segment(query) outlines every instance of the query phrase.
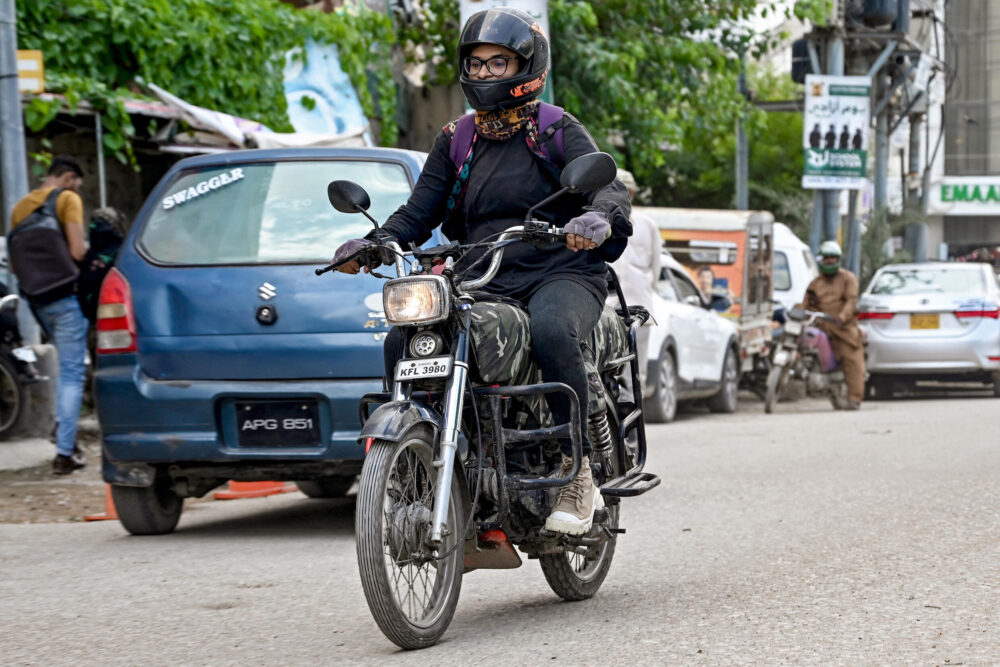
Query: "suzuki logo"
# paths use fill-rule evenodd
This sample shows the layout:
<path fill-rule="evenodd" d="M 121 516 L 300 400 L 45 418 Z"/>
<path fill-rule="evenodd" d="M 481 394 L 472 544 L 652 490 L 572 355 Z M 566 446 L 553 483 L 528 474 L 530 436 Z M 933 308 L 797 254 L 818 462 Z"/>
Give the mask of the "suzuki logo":
<path fill-rule="evenodd" d="M 266 301 L 271 299 L 277 295 L 276 287 L 268 282 L 264 282 L 258 289 L 258 294 L 261 299 Z"/>

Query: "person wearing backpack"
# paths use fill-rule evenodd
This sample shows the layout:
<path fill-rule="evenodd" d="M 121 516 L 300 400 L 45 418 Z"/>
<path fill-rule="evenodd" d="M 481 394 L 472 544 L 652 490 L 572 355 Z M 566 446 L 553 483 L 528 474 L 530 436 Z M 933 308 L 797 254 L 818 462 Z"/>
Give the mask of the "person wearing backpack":
<path fill-rule="evenodd" d="M 84 239 L 83 204 L 79 192 L 84 176 L 79 164 L 70 158 L 58 157 L 52 163 L 44 182 L 18 202 L 13 209 L 7 243 L 9 259 L 21 291 L 46 334 L 58 350 L 59 372 L 56 393 L 56 455 L 53 461 L 53 473 L 68 474 L 86 464 L 75 443 L 85 376 L 87 321 L 82 314 L 75 291 L 78 267 L 87 250 Z"/>
<path fill-rule="evenodd" d="M 380 233 L 394 237 L 403 247 L 427 241 L 438 225 L 451 240 L 475 244 L 523 222 L 526 210 L 560 189 L 559 175 L 563 166 L 576 157 L 599 150 L 583 125 L 568 112 L 536 100 L 544 88 L 550 64 L 548 40 L 534 17 L 515 8 L 499 7 L 475 13 L 467 21 L 459 38 L 460 84 L 470 106 L 477 112 L 447 124 L 436 138 L 409 200 L 387 219 Z M 546 382 L 564 382 L 575 390 L 582 406 L 587 406 L 588 380 L 580 344 L 595 328 L 608 293 L 606 264 L 622 255 L 631 234 L 629 195 L 623 183 L 616 181 L 592 193 L 561 196 L 536 211 L 536 216 L 566 229 L 566 243 L 539 248 L 519 243 L 506 248 L 499 273 L 483 290 L 519 300 L 529 313 L 533 353 Z M 597 499 L 587 455 L 575 480 L 560 490 L 559 500 L 545 526 L 550 530 L 577 535 L 590 527 Z M 569 422 L 569 403 L 563 396 L 552 396 L 548 401 L 557 422 Z M 350 257 L 371 239 L 350 239 L 337 250 L 334 263 Z M 387 363 L 401 355 L 399 331 L 390 331 L 385 344 Z M 356 260 L 338 269 L 355 275 L 361 268 Z M 571 464 L 568 443 L 563 443 L 564 475 Z M 462 262 L 467 266 L 479 257 L 474 252 Z M 591 450 L 584 433 L 584 455 Z"/>

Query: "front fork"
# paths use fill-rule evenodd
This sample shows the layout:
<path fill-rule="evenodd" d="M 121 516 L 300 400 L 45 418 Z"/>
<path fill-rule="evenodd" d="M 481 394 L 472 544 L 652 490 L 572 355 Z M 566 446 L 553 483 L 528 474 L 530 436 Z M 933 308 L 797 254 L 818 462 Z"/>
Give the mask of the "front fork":
<path fill-rule="evenodd" d="M 463 303 L 458 306 L 461 323 L 460 330 L 456 338 L 453 363 L 453 371 L 446 384 L 443 423 L 440 436 L 439 458 L 433 462 L 437 474 L 432 521 L 428 543 L 431 548 L 437 548 L 441 543 L 446 528 L 445 524 L 451 498 L 451 488 L 453 480 L 455 457 L 460 432 L 463 403 L 468 381 L 468 347 L 471 312 L 471 304 Z M 458 530 L 459 526 L 450 526 L 450 530 Z"/>

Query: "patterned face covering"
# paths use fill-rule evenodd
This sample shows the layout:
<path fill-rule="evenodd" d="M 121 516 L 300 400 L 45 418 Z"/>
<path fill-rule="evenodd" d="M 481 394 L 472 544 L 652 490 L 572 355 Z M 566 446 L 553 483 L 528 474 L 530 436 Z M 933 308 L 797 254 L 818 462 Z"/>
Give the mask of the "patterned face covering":
<path fill-rule="evenodd" d="M 535 112 L 538 102 L 532 101 L 513 108 L 494 111 L 477 111 L 475 120 L 477 133 L 486 139 L 498 141 L 506 140 L 513 136 L 523 128 Z"/>

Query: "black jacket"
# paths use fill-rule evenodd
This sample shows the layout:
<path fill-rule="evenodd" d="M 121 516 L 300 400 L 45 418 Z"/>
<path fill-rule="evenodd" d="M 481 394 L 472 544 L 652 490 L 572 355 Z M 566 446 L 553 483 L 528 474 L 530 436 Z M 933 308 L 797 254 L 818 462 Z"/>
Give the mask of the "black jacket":
<path fill-rule="evenodd" d="M 520 242 L 507 247 L 499 273 L 485 290 L 526 301 L 544 283 L 557 278 L 573 279 L 589 288 L 602 302 L 607 295 L 607 262 L 617 259 L 622 253 L 632 232 L 628 191 L 618 180 L 588 195 L 566 194 L 536 212 L 536 217 L 563 226 L 587 209 L 603 212 L 611 223 L 612 235 L 602 245 L 591 251 L 572 252 L 562 244 L 552 244 L 542 250 Z M 506 141 L 492 141 L 479 136 L 476 142 L 466 193 L 457 215 L 464 219 L 464 234 L 454 239 L 465 243 L 474 243 L 523 222 L 527 210 L 560 188 L 551 168 L 528 149 L 523 130 Z M 433 230 L 448 218 L 446 202 L 455 181 L 456 168 L 450 157 L 450 134 L 443 131 L 437 136 L 410 199 L 386 221 L 384 228 L 403 244 L 426 242 Z M 563 130 L 564 162 L 599 149 L 584 127 L 569 114 L 565 114 Z M 474 277 L 487 267 L 484 260 L 469 276 Z M 467 264 L 479 255 L 472 254 L 463 262 Z M 555 151 L 550 141 L 549 152 Z"/>

